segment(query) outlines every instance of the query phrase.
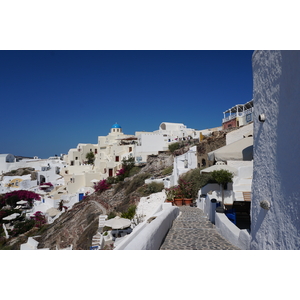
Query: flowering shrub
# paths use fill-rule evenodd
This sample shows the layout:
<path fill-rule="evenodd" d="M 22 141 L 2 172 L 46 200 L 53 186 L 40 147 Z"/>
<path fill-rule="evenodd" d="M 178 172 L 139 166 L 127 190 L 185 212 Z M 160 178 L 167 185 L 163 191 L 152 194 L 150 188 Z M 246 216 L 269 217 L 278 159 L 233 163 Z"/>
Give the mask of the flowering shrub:
<path fill-rule="evenodd" d="M 40 228 L 43 224 L 46 224 L 46 219 L 42 212 L 41 211 L 37 211 L 34 215 L 34 216 L 29 217 L 35 221 L 35 226 Z"/>
<path fill-rule="evenodd" d="M 17 190 L 19 191 L 15 191 L 8 193 L 7 192 L 4 196 L 4 198 L 7 204 L 14 206 L 15 206 L 17 201 L 23 200 L 28 201 L 28 202 L 32 207 L 32 204 L 33 200 L 37 200 L 40 201 L 40 195 L 30 191 L 24 190 Z"/>
<path fill-rule="evenodd" d="M 96 192 L 100 192 L 100 193 L 110 188 L 110 186 L 104 178 L 103 180 L 99 181 L 95 186 L 95 190 Z"/>
<path fill-rule="evenodd" d="M 193 196 L 193 187 L 191 182 L 188 182 L 184 180 L 181 177 L 179 180 L 179 187 L 181 191 L 183 196 L 186 198 L 192 198 Z"/>
<path fill-rule="evenodd" d="M 171 188 L 165 188 L 166 198 L 166 199 L 171 201 L 172 200 L 173 200 L 175 196 L 175 192 L 174 187 L 169 187 Z"/>
<path fill-rule="evenodd" d="M 121 169 L 116 172 L 116 176 L 121 176 L 125 174 L 125 168 L 123 168 Z"/>

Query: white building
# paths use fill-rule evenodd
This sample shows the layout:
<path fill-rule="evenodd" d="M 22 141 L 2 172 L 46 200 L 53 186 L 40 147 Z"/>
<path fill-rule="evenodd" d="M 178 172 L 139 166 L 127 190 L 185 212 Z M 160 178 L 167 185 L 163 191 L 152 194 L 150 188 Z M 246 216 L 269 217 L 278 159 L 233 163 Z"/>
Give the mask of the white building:
<path fill-rule="evenodd" d="M 110 176 L 115 176 L 117 171 L 122 168 L 122 162 L 123 158 L 128 158 L 133 156 L 136 138 L 131 135 L 126 135 L 124 134 L 120 125 L 116 123 L 112 127 L 108 135 L 98 137 L 98 144 L 78 144 L 77 149 L 70 149 L 67 156 L 63 157 L 69 165 L 63 169 L 61 173 L 65 180 L 68 193 L 75 193 L 84 187 L 93 187 L 93 180 L 100 180 L 105 179 Z M 93 152 L 95 157 L 94 164 L 87 164 L 86 153 Z"/>
<path fill-rule="evenodd" d="M 254 167 L 252 189 L 252 212 L 250 249 L 300 249 L 300 194 L 299 189 L 300 167 L 300 123 L 299 116 L 300 104 L 299 100 L 300 90 L 300 51 L 255 51 L 252 60 L 254 84 L 254 101 L 255 105 L 254 120 Z"/>
<path fill-rule="evenodd" d="M 161 151 L 168 151 L 169 144 L 187 139 L 200 139 L 200 131 L 193 129 L 187 128 L 187 126 L 181 123 L 172 123 L 164 122 L 160 124 L 159 129 L 153 132 L 136 132 L 135 135 L 138 140 L 137 145 L 135 149 L 135 157 L 137 162 L 146 162 L 149 155 L 157 154 Z"/>

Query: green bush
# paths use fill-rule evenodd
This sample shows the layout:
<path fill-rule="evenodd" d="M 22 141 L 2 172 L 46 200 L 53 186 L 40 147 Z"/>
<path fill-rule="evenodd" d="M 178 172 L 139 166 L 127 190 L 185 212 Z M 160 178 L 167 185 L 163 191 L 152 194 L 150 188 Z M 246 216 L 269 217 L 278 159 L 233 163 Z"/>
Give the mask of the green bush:
<path fill-rule="evenodd" d="M 200 170 L 201 169 L 197 168 L 187 172 L 180 176 L 184 181 L 193 183 L 192 184 L 192 197 L 195 198 L 197 197 L 197 194 L 200 189 L 204 186 L 209 183 L 214 183 L 215 181 L 211 176 L 211 174 L 210 173 L 206 173 L 200 174 Z"/>
<path fill-rule="evenodd" d="M 149 196 L 149 195 L 154 193 L 161 192 L 164 188 L 164 184 L 162 183 L 153 182 L 151 183 L 141 187 L 138 189 L 138 193 L 142 196 Z"/>
<path fill-rule="evenodd" d="M 173 153 L 174 151 L 180 148 L 180 144 L 177 142 L 173 143 L 168 146 L 169 151 Z"/>
<path fill-rule="evenodd" d="M 140 187 L 145 184 L 145 179 L 149 178 L 150 176 L 150 174 L 146 173 L 141 173 L 143 174 L 136 175 L 130 182 L 125 192 L 127 196 L 128 195 L 133 192 L 137 190 Z"/>
<path fill-rule="evenodd" d="M 108 219 L 111 219 L 117 216 L 116 215 L 114 212 L 110 212 L 108 215 Z"/>
<path fill-rule="evenodd" d="M 134 166 L 129 172 L 129 177 L 131 177 L 139 173 L 141 169 L 142 168 Z"/>
<path fill-rule="evenodd" d="M 133 219 L 134 216 L 136 211 L 136 205 L 131 205 L 126 212 L 122 213 L 121 217 L 123 218 L 130 219 L 130 220 Z"/>
<path fill-rule="evenodd" d="M 173 166 L 169 166 L 171 167 L 168 167 L 162 171 L 162 175 L 167 176 L 167 175 L 171 175 L 173 171 Z"/>

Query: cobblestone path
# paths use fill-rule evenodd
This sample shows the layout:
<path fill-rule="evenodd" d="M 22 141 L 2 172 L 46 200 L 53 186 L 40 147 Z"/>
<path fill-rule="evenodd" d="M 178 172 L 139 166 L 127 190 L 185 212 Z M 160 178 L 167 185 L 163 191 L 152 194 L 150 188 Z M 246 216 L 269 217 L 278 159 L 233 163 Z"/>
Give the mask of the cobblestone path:
<path fill-rule="evenodd" d="M 179 207 L 181 212 L 180 216 L 172 222 L 173 224 L 168 233 L 163 243 L 160 248 L 160 250 L 240 250 L 231 244 L 220 235 L 215 228 L 215 226 L 204 216 L 203 212 L 199 208 L 186 206 Z"/>

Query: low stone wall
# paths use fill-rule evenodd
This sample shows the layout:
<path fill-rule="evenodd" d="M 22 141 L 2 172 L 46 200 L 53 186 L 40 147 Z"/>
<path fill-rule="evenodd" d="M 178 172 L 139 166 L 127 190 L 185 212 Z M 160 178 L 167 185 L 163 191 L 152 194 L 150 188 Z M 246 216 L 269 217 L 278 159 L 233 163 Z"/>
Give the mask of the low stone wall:
<path fill-rule="evenodd" d="M 250 248 L 250 235 L 247 230 L 243 229 L 241 230 L 230 221 L 224 213 L 217 213 L 216 211 L 215 216 L 215 225 L 218 232 L 228 241 L 235 246 L 243 250 L 249 250 Z"/>
<path fill-rule="evenodd" d="M 175 207 L 168 203 L 162 204 L 162 209 L 155 213 L 152 217 L 135 227 L 134 231 L 132 233 L 125 237 L 123 241 L 118 244 L 114 250 L 158 250 L 162 243 L 165 237 L 172 225 L 173 221 L 179 214 L 179 208 Z"/>

